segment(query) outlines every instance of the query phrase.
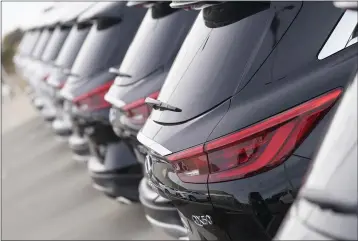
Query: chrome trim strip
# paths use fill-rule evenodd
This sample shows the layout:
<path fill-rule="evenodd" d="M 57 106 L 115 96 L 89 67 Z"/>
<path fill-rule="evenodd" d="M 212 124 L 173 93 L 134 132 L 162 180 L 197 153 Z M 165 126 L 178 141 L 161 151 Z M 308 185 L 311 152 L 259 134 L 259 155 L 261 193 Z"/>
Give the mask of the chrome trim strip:
<path fill-rule="evenodd" d="M 160 228 L 173 230 L 181 232 L 185 234 L 187 234 L 187 230 L 185 228 L 178 225 L 164 223 L 154 219 L 148 215 L 145 215 L 145 216 L 150 223 L 154 226 L 156 226 Z"/>
<path fill-rule="evenodd" d="M 109 93 L 108 91 L 104 97 L 105 100 L 113 105 L 118 108 L 120 108 L 124 106 L 125 105 L 127 104 L 123 101 L 119 99 L 111 97 L 113 96 L 111 95 L 110 94 L 110 90 Z"/>
<path fill-rule="evenodd" d="M 95 183 L 92 183 L 92 187 L 97 190 L 103 192 L 109 192 L 110 190 L 110 189 L 99 185 Z"/>
<path fill-rule="evenodd" d="M 155 200 L 158 198 L 159 194 L 149 188 L 147 183 L 147 179 L 144 177 L 143 177 L 139 185 L 139 189 L 140 195 L 145 197 L 146 199 Z"/>
<path fill-rule="evenodd" d="M 179 240 L 190 240 L 188 236 L 183 236 L 185 237 L 180 237 Z"/>
<path fill-rule="evenodd" d="M 131 205 L 132 203 L 132 201 L 124 197 L 120 196 L 121 197 L 117 197 L 116 200 L 117 201 L 120 203 L 128 205 Z"/>
<path fill-rule="evenodd" d="M 158 206 L 154 204 L 152 204 L 144 198 L 143 197 L 142 195 L 139 195 L 139 198 L 142 205 L 150 209 L 158 211 L 174 211 L 178 210 L 173 206 L 174 207 L 163 207 L 158 205 Z"/>
<path fill-rule="evenodd" d="M 73 154 L 72 156 L 73 160 L 80 162 L 87 162 L 90 158 L 92 156 L 82 156 L 77 154 Z"/>
<path fill-rule="evenodd" d="M 172 154 L 172 151 L 169 150 L 164 147 L 158 143 L 147 137 L 141 132 L 140 131 L 137 135 L 137 137 L 138 141 L 147 147 L 151 149 L 161 155 L 164 156 L 171 154 Z"/>

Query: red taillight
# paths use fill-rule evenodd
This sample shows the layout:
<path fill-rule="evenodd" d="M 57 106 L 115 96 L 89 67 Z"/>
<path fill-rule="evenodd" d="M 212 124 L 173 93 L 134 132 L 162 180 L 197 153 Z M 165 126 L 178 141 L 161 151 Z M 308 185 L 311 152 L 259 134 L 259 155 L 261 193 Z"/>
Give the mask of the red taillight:
<path fill-rule="evenodd" d="M 64 87 L 65 83 L 66 82 L 63 82 L 55 86 L 55 88 L 60 89 L 62 89 Z"/>
<path fill-rule="evenodd" d="M 51 74 L 46 74 L 42 79 L 45 83 L 48 79 L 50 75 Z"/>
<path fill-rule="evenodd" d="M 225 181 L 243 178 L 254 175 L 279 165 L 288 157 L 327 112 L 337 99 L 343 90 L 336 89 L 263 121 L 240 131 L 209 142 L 198 147 L 188 149 L 171 155 L 166 158 L 173 163 L 172 164 L 180 179 L 185 182 L 200 183 L 205 183 L 207 178 L 209 183 Z"/>
<path fill-rule="evenodd" d="M 110 102 L 109 104 L 106 100 L 105 102 L 104 96 L 107 92 L 114 81 L 109 81 L 111 82 L 106 83 L 103 85 L 94 89 L 89 92 L 78 97 L 73 100 L 73 103 L 84 109 L 95 110 L 110 107 Z"/>
<path fill-rule="evenodd" d="M 147 118 L 149 117 L 151 110 L 145 103 L 146 98 L 142 98 L 140 99 L 135 101 L 131 103 L 127 104 L 121 108 L 124 112 L 125 114 L 133 124 L 144 124 Z M 154 99 L 158 98 L 159 92 L 155 92 L 148 96 Z"/>

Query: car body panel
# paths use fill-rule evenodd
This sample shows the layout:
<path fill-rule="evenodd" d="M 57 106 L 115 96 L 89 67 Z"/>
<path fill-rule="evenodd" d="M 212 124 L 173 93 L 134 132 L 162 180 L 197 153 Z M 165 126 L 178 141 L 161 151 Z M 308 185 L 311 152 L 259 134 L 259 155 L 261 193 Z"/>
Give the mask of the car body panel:
<path fill-rule="evenodd" d="M 296 195 L 309 164 L 335 108 L 330 109 L 330 112 L 310 135 L 300 146 L 293 155 L 289 155 L 285 163 L 250 177 L 222 182 L 197 184 L 182 182 L 165 156 L 197 146 L 243 129 L 335 89 L 346 89 L 350 74 L 358 68 L 357 44 L 348 47 L 322 60 L 317 60 L 318 53 L 342 16 L 343 11 L 334 7 L 331 3 L 304 3 L 299 12 L 275 48 L 257 67 L 256 59 L 250 59 L 254 72 L 246 81 L 236 80 L 236 85 L 231 86 L 234 94 L 218 106 L 213 107 L 199 116 L 188 120 L 176 118 L 182 122 L 171 121 L 170 116 L 181 115 L 173 112 L 154 110 L 139 134 L 149 139 L 141 142 L 150 149 L 149 157 L 151 161 L 150 180 L 157 189 L 159 193 L 172 201 L 189 224 L 191 230 L 189 238 L 206 240 L 210 239 L 229 240 L 270 240 L 274 235 Z M 158 99 L 179 108 L 183 107 L 177 102 L 167 102 L 174 94 L 193 109 L 201 101 L 190 101 L 190 95 L 197 82 L 181 89 L 176 87 L 176 82 L 172 83 L 170 72 Z M 294 46 L 299 45 L 301 36 L 312 39 L 312 45 L 297 53 Z M 189 193 L 194 191 L 203 196 L 209 195 L 209 201 L 188 200 Z M 221 82 L 216 89 L 205 90 L 208 96 L 213 92 L 225 93 L 225 83 Z M 315 14 L 319 10 L 328 14 Z M 309 19 L 311 26 L 305 27 Z M 171 188 L 170 192 L 165 192 L 166 188 Z M 200 111 L 208 109 L 197 107 Z M 229 48 L 221 51 L 233 51 Z M 308 32 L 309 36 L 305 36 L 304 31 Z M 238 44 L 236 48 L 245 47 Z M 232 81 L 226 76 L 227 82 Z M 263 57 L 259 54 L 253 57 Z M 288 65 L 286 69 L 284 58 Z M 165 95 L 168 99 L 160 98 Z M 161 153 L 164 148 L 168 151 Z M 252 66 L 245 66 L 246 70 Z M 196 95 L 196 99 L 203 95 Z M 209 223 L 207 216 L 211 219 Z"/>
<path fill-rule="evenodd" d="M 168 76 L 168 79 L 163 86 L 167 91 L 160 93 L 159 100 L 179 108 L 183 111 L 177 112 L 153 111 L 152 119 L 160 123 L 178 123 L 187 121 L 198 116 L 204 112 L 209 110 L 231 97 L 235 92 L 238 86 L 242 82 L 246 82 L 257 70 L 275 47 L 301 8 L 301 3 L 278 4 L 280 8 L 285 8 L 285 5 L 292 5 L 292 9 L 284 10 L 278 10 L 273 7 L 261 11 L 249 17 L 242 20 L 220 28 L 209 28 L 205 24 L 201 13 L 179 52 L 172 69 Z M 277 26 L 279 20 L 285 20 L 284 23 Z M 185 98 L 182 98 L 182 92 L 186 91 Z M 226 84 L 221 84 L 224 79 Z M 241 46 L 239 49 L 234 46 Z M 195 101 L 195 105 L 191 104 Z M 275 18 L 276 15 L 280 16 Z"/>
<path fill-rule="evenodd" d="M 336 202 L 340 205 L 357 206 L 357 91 L 357 72 L 354 71 L 355 79 L 343 97 L 318 153 L 308 172 L 304 183 L 297 199 L 292 206 L 274 240 L 298 239 L 311 240 L 321 236 L 333 240 L 353 240 L 357 239 L 357 212 L 353 213 L 341 213 L 336 210 L 325 209 L 305 198 L 308 190 L 311 194 L 316 193 L 321 197 Z"/>

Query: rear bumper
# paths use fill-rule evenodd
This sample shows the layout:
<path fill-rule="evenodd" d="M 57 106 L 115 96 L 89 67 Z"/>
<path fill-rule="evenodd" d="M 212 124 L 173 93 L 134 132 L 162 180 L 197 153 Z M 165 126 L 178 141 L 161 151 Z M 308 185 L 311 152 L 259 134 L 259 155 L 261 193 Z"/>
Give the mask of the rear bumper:
<path fill-rule="evenodd" d="M 129 204 L 132 202 L 136 202 L 139 200 L 138 187 L 140 181 L 143 175 L 135 173 L 131 174 L 123 172 L 123 173 L 117 170 L 116 171 L 108 170 L 100 161 L 97 157 L 91 156 L 89 160 L 87 165 L 89 174 L 92 180 L 94 188 L 102 192 L 108 196 L 117 200 L 123 203 Z"/>
<path fill-rule="evenodd" d="M 80 136 L 77 134 L 73 134 L 69 137 L 68 144 L 69 142 L 69 146 L 73 153 L 73 159 L 77 160 L 78 161 L 87 161 L 90 157 L 90 151 L 88 142 L 87 138 Z"/>
<path fill-rule="evenodd" d="M 69 137 L 72 133 L 72 124 L 61 119 L 56 118 L 52 123 L 52 127 L 56 135 L 62 136 L 65 137 Z"/>
<path fill-rule="evenodd" d="M 140 201 L 144 207 L 146 219 L 155 227 L 163 231 L 173 237 L 177 239 L 187 237 L 188 234 L 186 229 L 182 223 L 179 215 L 177 210 L 170 201 L 162 197 L 150 188 L 145 177 L 141 181 L 139 188 Z"/>

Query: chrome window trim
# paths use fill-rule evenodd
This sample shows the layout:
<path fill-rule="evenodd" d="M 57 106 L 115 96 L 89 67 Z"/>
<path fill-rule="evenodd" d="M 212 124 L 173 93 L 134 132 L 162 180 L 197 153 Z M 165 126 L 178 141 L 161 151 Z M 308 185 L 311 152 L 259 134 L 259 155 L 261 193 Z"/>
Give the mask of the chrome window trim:
<path fill-rule="evenodd" d="M 342 17 L 341 18 L 321 50 L 318 55 L 318 59 L 321 60 L 334 54 L 340 51 L 345 48 L 351 36 L 353 31 L 357 24 L 357 12 L 352 10 L 346 10 Z"/>
<path fill-rule="evenodd" d="M 346 47 L 348 47 L 358 42 L 358 37 L 356 37 L 354 38 L 349 40 L 349 42 L 348 42 Z"/>
<path fill-rule="evenodd" d="M 172 152 L 158 143 L 149 138 L 142 134 L 142 132 L 140 132 L 137 134 L 137 138 L 140 143 L 141 143 L 145 146 L 163 156 L 165 156 L 171 154 L 172 154 Z"/>
<path fill-rule="evenodd" d="M 123 106 L 127 104 L 123 101 L 119 99 L 112 97 L 109 93 L 111 92 L 107 92 L 105 96 L 104 97 L 105 100 L 116 107 L 119 108 L 123 107 Z"/>

